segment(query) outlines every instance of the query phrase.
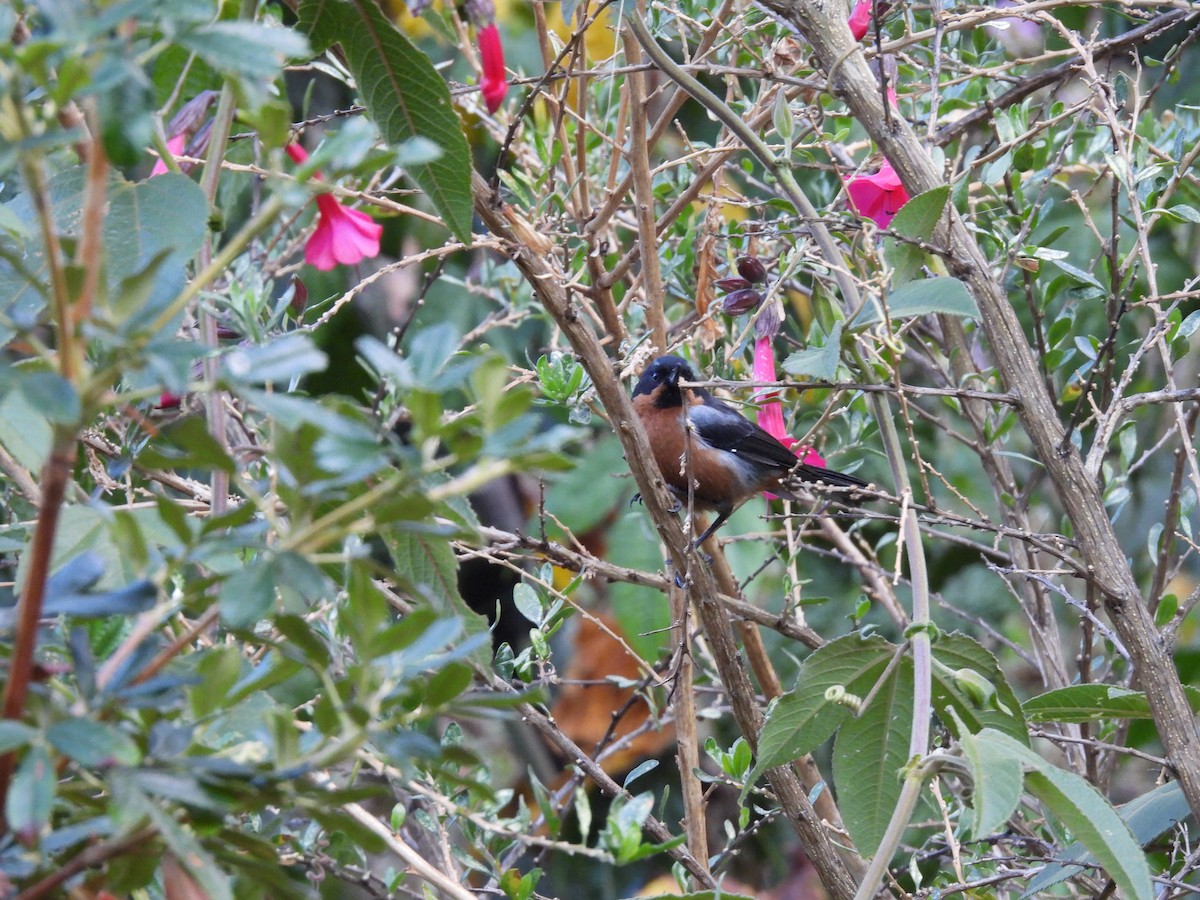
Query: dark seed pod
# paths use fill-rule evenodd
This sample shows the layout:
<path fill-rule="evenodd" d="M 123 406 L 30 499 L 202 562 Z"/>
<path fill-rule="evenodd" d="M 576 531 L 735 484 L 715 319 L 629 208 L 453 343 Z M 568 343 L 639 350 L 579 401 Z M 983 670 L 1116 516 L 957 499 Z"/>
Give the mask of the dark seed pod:
<path fill-rule="evenodd" d="M 739 274 L 753 284 L 760 284 L 767 281 L 767 272 L 765 267 L 757 257 L 749 256 L 741 256 L 736 261 L 736 267 Z"/>
<path fill-rule="evenodd" d="M 733 316 L 741 315 L 754 310 L 763 302 L 763 296 L 758 290 L 751 288 L 745 288 L 730 293 L 724 298 L 723 305 L 724 312 Z"/>
<path fill-rule="evenodd" d="M 715 281 L 716 286 L 722 290 L 729 292 L 737 291 L 751 287 L 751 283 L 744 278 L 736 276 L 730 276 Z"/>

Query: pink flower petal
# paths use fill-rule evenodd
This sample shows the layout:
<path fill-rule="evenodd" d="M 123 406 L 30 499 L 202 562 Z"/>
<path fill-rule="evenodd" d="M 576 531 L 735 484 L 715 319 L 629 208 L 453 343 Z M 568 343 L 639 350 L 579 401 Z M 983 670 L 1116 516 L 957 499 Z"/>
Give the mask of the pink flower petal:
<path fill-rule="evenodd" d="M 866 35 L 870 25 L 871 19 L 872 0 L 858 0 L 854 6 L 848 21 L 848 25 L 855 40 L 861 41 Z"/>
<path fill-rule="evenodd" d="M 786 437 L 782 408 L 777 391 L 759 395 L 758 399 L 761 404 L 757 414 L 758 425 L 782 443 Z M 772 382 L 777 381 L 775 361 L 770 337 L 758 337 L 755 342 L 753 370 L 755 382 Z"/>
<path fill-rule="evenodd" d="M 302 165 L 309 160 L 309 155 L 299 143 L 292 142 L 286 145 L 285 151 L 295 164 Z"/>
<path fill-rule="evenodd" d="M 811 447 L 799 444 L 799 442 L 795 442 L 796 444 L 792 448 L 802 463 L 808 465 L 823 468 L 827 468 L 827 463 L 825 459 Z"/>
<path fill-rule="evenodd" d="M 383 228 L 366 213 L 343 206 L 330 194 L 317 195 L 319 215 L 316 230 L 306 245 L 306 260 L 317 269 L 330 270 L 337 264 L 351 265 L 378 255 L 380 239 Z"/>
<path fill-rule="evenodd" d="M 166 142 L 167 148 L 173 156 L 179 156 L 183 151 L 187 142 L 187 136 L 183 132 L 170 138 Z M 149 177 L 153 177 L 167 173 L 169 170 L 163 159 L 159 159 L 152 169 Z"/>
<path fill-rule="evenodd" d="M 888 12 L 892 5 L 891 0 L 879 0 L 877 6 L 874 0 L 857 0 L 853 8 L 847 23 L 854 38 L 861 41 L 866 35 L 872 20 L 873 12 L 877 9 L 880 20 Z"/>
<path fill-rule="evenodd" d="M 305 261 L 319 270 L 329 271 L 339 264 L 351 265 L 378 255 L 383 227 L 374 221 L 369 214 L 344 206 L 331 194 L 317 194 L 318 217 L 315 231 L 305 245 Z M 289 143 L 284 150 L 296 164 L 304 164 L 309 158 L 307 152 L 297 143 Z"/>
<path fill-rule="evenodd" d="M 848 179 L 846 186 L 852 208 L 861 216 L 872 219 L 881 228 L 888 227 L 897 212 L 910 199 L 906 190 L 889 162 L 885 160 L 878 172 L 870 175 L 859 175 Z"/>
<path fill-rule="evenodd" d="M 307 242 L 305 246 L 305 261 L 320 271 L 329 271 L 339 264 L 335 256 L 333 233 L 331 229 L 324 228 L 319 224 L 317 229 Z"/>

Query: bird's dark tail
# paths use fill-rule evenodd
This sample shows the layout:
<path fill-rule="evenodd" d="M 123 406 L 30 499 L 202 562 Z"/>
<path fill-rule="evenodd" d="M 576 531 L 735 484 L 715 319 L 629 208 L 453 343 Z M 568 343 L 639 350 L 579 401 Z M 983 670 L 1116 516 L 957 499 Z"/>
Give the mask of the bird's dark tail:
<path fill-rule="evenodd" d="M 787 496 L 786 489 L 790 487 L 800 488 L 805 487 L 818 488 L 822 485 L 842 489 L 867 488 L 869 483 L 853 475 L 822 467 L 801 463 L 789 472 L 781 484 L 785 492 L 780 492 L 780 496 Z M 855 491 L 839 490 L 834 492 L 839 500 L 856 501 L 860 496 Z M 793 496 L 789 499 L 800 499 Z"/>

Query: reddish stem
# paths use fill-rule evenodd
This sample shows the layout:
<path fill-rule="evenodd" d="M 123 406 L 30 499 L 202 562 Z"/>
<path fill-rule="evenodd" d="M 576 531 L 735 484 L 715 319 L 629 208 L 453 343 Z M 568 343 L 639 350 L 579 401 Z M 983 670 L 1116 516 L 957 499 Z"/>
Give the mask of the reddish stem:
<path fill-rule="evenodd" d="M 41 618 L 55 535 L 67 481 L 74 465 L 76 451 L 73 435 L 69 441 L 58 441 L 42 471 L 42 498 L 30 551 L 30 567 L 24 588 L 21 593 L 17 610 L 17 627 L 3 699 L 3 718 L 17 720 L 22 718 L 33 666 L 39 622 Z M 0 811 L 4 808 L 15 761 L 15 753 L 9 752 L 0 757 Z M 7 830 L 7 822 L 0 822 L 0 834 Z"/>

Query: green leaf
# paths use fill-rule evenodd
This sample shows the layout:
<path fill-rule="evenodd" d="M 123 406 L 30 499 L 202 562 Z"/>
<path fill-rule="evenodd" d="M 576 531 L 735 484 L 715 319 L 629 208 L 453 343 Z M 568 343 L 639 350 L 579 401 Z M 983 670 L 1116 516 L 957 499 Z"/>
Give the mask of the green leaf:
<path fill-rule="evenodd" d="M 766 770 L 788 763 L 812 751 L 832 735 L 852 714 L 850 707 L 828 700 L 826 691 L 839 685 L 851 693 L 867 693 L 897 651 L 895 646 L 878 637 L 863 638 L 856 633 L 827 643 L 804 660 L 795 687 L 772 705 L 759 737 L 757 760 L 743 791 L 743 796 Z"/>
<path fill-rule="evenodd" d="M 209 432 L 203 419 L 199 417 L 185 416 L 168 424 L 161 429 L 160 437 L 144 449 L 138 456 L 138 463 L 145 467 L 168 470 L 189 469 L 218 470 L 232 475 L 236 473 L 236 465 L 220 444 Z M 174 527 L 178 530 L 178 522 Z"/>
<path fill-rule="evenodd" d="M 231 380 L 244 384 L 286 383 L 311 373 L 323 371 L 328 363 L 328 357 L 318 348 L 308 334 L 289 333 L 276 338 L 268 343 L 250 347 L 235 347 L 223 357 L 223 370 Z"/>
<path fill-rule="evenodd" d="M 56 790 L 57 774 L 45 747 L 35 745 L 24 755 L 9 786 L 5 807 L 5 814 L 8 826 L 13 832 L 27 839 L 37 838 L 48 825 Z"/>
<path fill-rule="evenodd" d="M 1188 205 L 1178 205 L 1168 208 L 1157 208 L 1150 212 L 1157 213 L 1172 221 L 1194 224 L 1200 224 L 1200 210 Z"/>
<path fill-rule="evenodd" d="M 15 720 L 0 720 L 0 752 L 6 752 L 30 743 L 38 733 L 37 729 Z"/>
<path fill-rule="evenodd" d="M 72 718 L 55 723 L 47 732 L 47 739 L 59 752 L 86 767 L 95 767 L 116 765 L 135 766 L 141 761 L 141 752 L 130 737 L 112 725 L 83 718 Z"/>
<path fill-rule="evenodd" d="M 61 424 L 75 424 L 81 415 L 81 407 L 79 399 L 72 385 L 58 374 L 48 371 L 32 371 L 19 373 L 16 382 L 22 392 L 28 400 L 49 422 Z"/>
<path fill-rule="evenodd" d="M 1129 827 L 1136 841 L 1143 847 L 1189 816 L 1190 808 L 1178 782 L 1168 782 L 1119 807 L 1118 814 Z M 1068 864 L 1072 862 L 1095 864 L 1096 860 L 1080 842 L 1075 842 L 1056 856 L 1069 862 L 1049 864 L 1030 882 L 1023 897 L 1034 896 L 1081 871 L 1081 866 Z"/>
<path fill-rule="evenodd" d="M 460 663 L 454 663 L 434 674 L 425 687 L 423 705 L 429 708 L 436 708 L 452 701 L 465 691 L 472 681 L 472 670 L 468 665 Z"/>
<path fill-rule="evenodd" d="M 1152 717 L 1145 693 L 1118 686 L 1099 684 L 1079 684 L 1051 691 L 1028 700 L 1023 706 L 1024 715 L 1032 722 L 1057 722 L 1080 723 L 1106 719 L 1148 719 Z M 1200 689 L 1189 685 L 1184 688 L 1193 711 L 1200 711 Z"/>
<path fill-rule="evenodd" d="M 413 592 L 427 600 L 434 611 L 444 616 L 451 614 L 460 619 L 468 636 L 485 636 L 487 631 L 486 620 L 469 608 L 459 592 L 457 578 L 457 561 L 446 536 L 388 526 L 381 533 L 392 559 L 397 576 L 408 585 Z M 486 665 L 491 655 L 480 647 L 471 655 L 474 661 Z"/>
<path fill-rule="evenodd" d="M 462 612 L 466 607 L 458 591 L 457 578 L 457 562 L 446 537 L 388 528 L 384 537 L 396 569 L 436 610 L 444 612 Z"/>
<path fill-rule="evenodd" d="M 1177 595 L 1168 593 L 1162 597 L 1154 615 L 1154 625 L 1159 629 L 1163 628 L 1174 619 L 1179 607 L 1179 601 Z M 1160 528 L 1162 523 L 1156 523 Z"/>
<path fill-rule="evenodd" d="M 940 313 L 978 319 L 979 312 L 975 301 L 962 282 L 952 277 L 943 276 L 910 282 L 887 295 L 888 316 L 893 319 Z M 853 321 L 851 327 L 861 327 L 876 324 L 882 320 L 877 303 L 869 302 Z"/>
<path fill-rule="evenodd" d="M 913 668 L 911 658 L 905 655 L 890 672 L 869 706 L 857 717 L 849 719 L 839 731 L 834 746 L 832 765 L 838 800 L 848 830 L 856 846 L 867 856 L 876 851 L 899 801 L 902 785 L 901 770 L 908 761 L 914 706 Z"/>
<path fill-rule="evenodd" d="M 518 612 L 528 620 L 535 624 L 541 623 L 543 615 L 543 604 L 537 592 L 525 582 L 518 582 L 513 589 L 513 600 Z"/>
<path fill-rule="evenodd" d="M 0 444 L 24 467 L 35 472 L 39 471 L 49 454 L 52 437 L 52 428 L 43 413 L 27 399 L 22 392 L 12 391 L 0 399 Z"/>
<path fill-rule="evenodd" d="M 955 632 L 943 635 L 933 644 L 932 651 L 935 659 L 950 670 L 969 669 L 979 674 L 995 688 L 994 702 L 989 706 L 980 709 L 957 682 L 935 665 L 933 670 L 932 697 L 935 710 L 943 721 L 949 721 L 948 708 L 952 706 L 970 732 L 977 733 L 985 727 L 992 727 L 1023 743 L 1028 744 L 1027 726 L 1018 700 L 994 656 L 976 640 L 962 633 Z"/>
<path fill-rule="evenodd" d="M 939 186 L 912 198 L 902 206 L 890 225 L 890 231 L 914 240 L 927 242 L 931 238 L 949 199 L 951 189 L 947 186 Z M 925 258 L 925 252 L 918 247 L 893 237 L 888 237 L 884 244 L 885 258 L 893 270 L 891 286 L 895 289 L 913 280 L 919 273 Z"/>
<path fill-rule="evenodd" d="M 122 182 L 110 189 L 108 207 L 104 220 L 104 241 L 108 291 L 108 313 L 116 323 L 127 323 L 134 331 L 149 320 L 147 313 L 159 311 L 184 285 L 185 267 L 200 248 L 206 233 L 209 209 L 204 193 L 194 181 L 182 175 L 169 172 L 136 184 Z M 121 293 L 124 283 L 133 283 L 138 275 L 149 272 L 153 274 L 153 289 L 143 293 L 146 302 L 141 305 L 125 302 Z"/>
<path fill-rule="evenodd" d="M 145 804 L 145 812 L 173 854 L 195 879 L 210 900 L 233 900 L 232 888 L 228 877 L 214 859 L 204 848 L 194 834 L 185 826 L 178 823 L 169 815 L 161 810 L 158 805 L 147 800 Z"/>
<path fill-rule="evenodd" d="M 1145 900 L 1153 896 L 1149 870 L 1145 856 L 1126 824 L 1107 800 L 1090 784 L 1078 776 L 1052 766 L 1031 750 L 1006 735 L 992 729 L 985 729 L 976 737 L 980 748 L 990 745 L 986 751 L 1011 757 L 1027 769 L 1025 780 L 1026 789 L 1043 803 L 1074 835 L 1089 851 L 1117 884 L 1119 896 Z"/>
<path fill-rule="evenodd" d="M 1046 765 L 1025 775 L 1027 788 L 1071 830 L 1117 884 L 1119 896 L 1141 900 L 1150 900 L 1154 894 L 1146 858 L 1124 822 L 1104 797 L 1083 779 L 1071 773 Z"/>
<path fill-rule="evenodd" d="M 355 0 L 349 4 L 336 0 L 304 0 L 299 7 L 299 26 L 307 32 L 317 52 L 336 42 L 340 43 L 359 91 L 386 140 L 398 145 L 418 136 L 439 146 L 442 154 L 432 162 L 410 166 L 407 174 L 424 191 L 452 233 L 461 241 L 470 242 L 473 207 L 470 185 L 471 162 L 468 145 L 451 102 L 448 86 L 426 57 L 387 18 L 374 0 Z"/>
<path fill-rule="evenodd" d="M 1023 783 L 1023 771 L 1020 761 L 1010 753 L 990 741 L 980 741 L 968 730 L 963 728 L 959 737 L 974 782 L 972 835 L 980 840 L 996 830 L 1012 816 L 1020 799 Z"/>
<path fill-rule="evenodd" d="M 265 79 L 271 79 L 277 76 L 281 67 L 289 60 L 310 56 L 308 42 L 303 36 L 289 28 L 277 25 L 271 26 L 243 21 L 219 21 L 179 34 L 178 43 L 193 51 L 218 71 Z"/>
<path fill-rule="evenodd" d="M 1056 259 L 1051 262 L 1075 281 L 1103 291 L 1106 289 L 1094 275 L 1066 262 L 1062 259 Z"/>
<path fill-rule="evenodd" d="M 230 576 L 222 585 L 219 593 L 220 619 L 232 628 L 249 628 L 266 616 L 275 604 L 276 574 L 272 565 L 267 561 L 259 559 Z"/>
<path fill-rule="evenodd" d="M 822 347 L 812 347 L 790 354 L 782 363 L 783 370 L 793 376 L 807 375 L 813 378 L 825 381 L 834 381 L 840 358 L 840 347 L 843 328 L 843 322 L 836 322 Z"/>

